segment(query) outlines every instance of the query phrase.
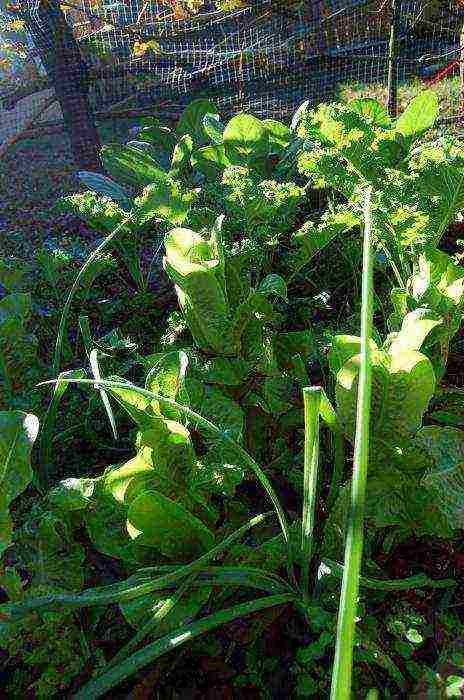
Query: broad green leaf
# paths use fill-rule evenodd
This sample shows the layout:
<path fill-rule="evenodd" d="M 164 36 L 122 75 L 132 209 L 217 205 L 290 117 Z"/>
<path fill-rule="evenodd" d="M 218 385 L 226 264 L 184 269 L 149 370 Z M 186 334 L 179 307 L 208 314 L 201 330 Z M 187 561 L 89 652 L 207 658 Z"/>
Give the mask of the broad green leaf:
<path fill-rule="evenodd" d="M 318 224 L 308 221 L 294 234 L 293 239 L 301 248 L 302 256 L 299 262 L 301 266 L 307 262 L 317 253 L 325 248 L 332 240 L 341 235 L 360 225 L 360 221 L 359 217 L 348 209 L 340 211 L 327 213 L 323 216 Z"/>
<path fill-rule="evenodd" d="M 413 137 L 417 138 L 429 129 L 433 127 L 438 117 L 439 110 L 438 97 L 434 91 L 430 90 L 425 90 L 410 102 L 408 106 L 396 122 L 395 129 L 406 137 Z"/>
<path fill-rule="evenodd" d="M 201 358 L 201 362 L 197 363 L 194 369 L 195 375 L 202 381 L 206 383 L 230 387 L 237 387 L 243 384 L 247 379 L 250 374 L 252 367 L 249 363 L 239 358 L 214 357 L 212 358 Z"/>
<path fill-rule="evenodd" d="M 30 576 L 29 583 L 32 589 L 36 587 L 51 590 L 81 591 L 84 583 L 84 571 L 85 551 L 82 545 L 74 541 L 72 529 L 68 518 L 63 516 L 62 512 L 48 512 L 39 510 L 38 514 L 32 512 L 29 518 L 21 529 L 14 534 L 15 550 L 22 564 L 27 570 Z"/>
<path fill-rule="evenodd" d="M 125 380 L 118 377 L 112 377 L 120 381 L 128 383 L 127 389 L 118 387 L 112 390 L 112 394 L 119 404 L 123 407 L 138 426 L 142 428 L 151 427 L 154 421 L 158 419 L 153 407 L 152 402 L 145 397 L 134 391 L 130 383 Z"/>
<path fill-rule="evenodd" d="M 167 175 L 161 168 L 157 162 L 149 152 L 138 147 L 115 144 L 103 146 L 101 150 L 101 157 L 103 164 L 108 171 L 117 181 L 138 189 L 146 186 L 152 183 L 160 183 L 165 182 Z"/>
<path fill-rule="evenodd" d="M 105 472 L 104 479 L 104 487 L 105 493 L 110 494 L 116 501 L 128 505 L 140 488 L 141 483 L 144 487 L 148 482 L 163 493 L 178 495 L 185 491 L 190 478 L 195 458 L 189 431 L 180 423 L 160 417 L 154 420 L 151 428 L 140 431 L 137 435 L 136 444 L 137 455 L 122 465 Z"/>
<path fill-rule="evenodd" d="M 191 101 L 180 117 L 176 130 L 178 135 L 182 136 L 186 134 L 190 135 L 197 144 L 201 145 L 206 142 L 206 135 L 203 123 L 204 116 L 208 114 L 217 115 L 217 109 L 209 100 L 201 98 Z"/>
<path fill-rule="evenodd" d="M 227 167 L 231 165 L 231 162 L 226 154 L 225 147 L 223 144 L 201 147 L 192 153 L 191 160 L 192 167 L 198 170 L 208 178 L 217 178 L 220 172 Z"/>
<path fill-rule="evenodd" d="M 289 145 L 293 137 L 291 130 L 286 125 L 276 120 L 270 119 L 266 119 L 262 122 L 268 132 L 269 144 L 269 153 L 279 153 Z"/>
<path fill-rule="evenodd" d="M 183 350 L 165 353 L 153 366 L 146 378 L 145 387 L 149 390 L 154 391 L 170 398 L 178 399 L 182 403 L 189 403 L 188 393 L 185 386 L 185 377 L 189 362 L 189 357 Z M 153 405 L 154 411 L 174 420 L 179 420 L 181 416 L 178 411 L 173 410 L 168 407 L 163 408 L 157 403 Z"/>
<path fill-rule="evenodd" d="M 245 165 L 252 164 L 259 161 L 267 156 L 269 152 L 269 135 L 264 124 L 257 118 L 247 114 L 242 113 L 232 118 L 226 126 L 223 135 L 223 140 L 226 155 L 232 164 L 239 165 Z"/>
<path fill-rule="evenodd" d="M 222 431 L 235 440 L 240 441 L 242 436 L 245 417 L 243 411 L 238 403 L 219 388 L 215 386 L 206 385 L 203 392 L 191 392 L 190 400 L 192 408 L 206 418 L 214 422 Z M 202 432 L 201 424 L 196 428 Z"/>
<path fill-rule="evenodd" d="M 209 496 L 213 493 L 218 495 L 230 497 L 234 495 L 236 488 L 243 480 L 245 476 L 245 470 L 238 462 L 236 454 L 231 448 L 227 448 L 217 443 L 211 443 L 206 453 L 197 464 L 194 473 L 191 484 L 193 490 L 202 492 Z"/>
<path fill-rule="evenodd" d="M 207 113 L 203 118 L 203 126 L 204 130 L 214 144 L 218 145 L 223 143 L 223 139 L 224 125 L 220 122 L 218 114 L 213 114 Z"/>
<path fill-rule="evenodd" d="M 328 358 L 331 371 L 336 374 L 350 358 L 360 353 L 361 342 L 359 336 L 343 335 L 336 335 L 332 340 L 331 347 Z M 377 344 L 371 338 L 371 352 L 378 350 Z"/>
<path fill-rule="evenodd" d="M 285 413 L 293 407 L 294 403 L 294 385 L 291 379 L 283 375 L 265 378 L 262 391 L 263 401 L 262 405 L 263 409 L 272 415 L 277 415 Z"/>
<path fill-rule="evenodd" d="M 91 502 L 95 491 L 97 480 L 92 478 L 69 478 L 59 482 L 59 484 L 50 490 L 47 497 L 53 507 L 64 512 L 71 511 L 77 511 L 87 509 Z"/>
<path fill-rule="evenodd" d="M 257 290 L 258 293 L 264 296 L 275 295 L 281 298 L 285 301 L 287 300 L 287 286 L 285 281 L 279 274 L 268 274 L 261 282 Z"/>
<path fill-rule="evenodd" d="M 464 431 L 451 427 L 445 427 L 427 426 L 418 432 L 414 439 L 414 449 L 422 454 L 423 459 L 427 459 L 427 469 L 422 482 L 423 486 L 432 494 L 432 499 L 436 507 L 446 518 L 451 528 L 462 529 L 464 526 Z"/>
<path fill-rule="evenodd" d="M 220 221 L 208 240 L 199 234 L 187 229 L 174 229 L 166 236 L 165 243 L 166 254 L 164 260 L 165 270 L 175 284 L 180 306 L 190 330 L 198 346 L 204 350 L 212 350 L 217 354 L 233 354 L 234 349 L 230 329 L 230 314 L 225 287 L 224 260 L 220 238 Z"/>
<path fill-rule="evenodd" d="M 316 341 L 312 332 L 308 330 L 303 331 L 292 331 L 273 335 L 273 345 L 277 362 L 280 368 L 291 369 L 295 368 L 295 360 L 297 357 L 302 358 L 305 363 L 316 350 Z"/>
<path fill-rule="evenodd" d="M 176 144 L 176 138 L 174 133 L 169 128 L 154 120 L 152 123 L 142 127 L 138 133 L 138 138 L 142 141 L 149 142 L 159 158 L 161 163 L 164 165 L 165 161 L 168 160 Z"/>
<path fill-rule="evenodd" d="M 140 197 L 135 198 L 135 205 L 140 223 L 144 224 L 153 219 L 159 219 L 164 220 L 173 225 L 180 225 L 185 221 L 195 196 L 193 193 L 184 191 L 180 183 L 167 177 L 145 187 Z"/>
<path fill-rule="evenodd" d="M 376 125 L 382 127 L 389 127 L 391 124 L 391 119 L 385 106 L 380 103 L 376 100 L 371 98 L 358 98 L 349 102 L 349 106 L 364 117 L 370 119 Z"/>
<path fill-rule="evenodd" d="M 9 509 L 11 503 L 28 485 L 32 479 L 32 471 L 30 461 L 32 447 L 37 437 L 39 426 L 38 418 L 32 414 L 28 414 L 18 411 L 1 411 L 0 416 L 0 556 L 11 543 L 12 526 Z"/>
<path fill-rule="evenodd" d="M 132 204 L 130 193 L 113 180 L 99 173 L 95 173 L 86 171 L 78 171 L 77 175 L 87 188 L 93 190 L 99 194 L 108 197 L 114 201 L 125 211 L 130 211 Z"/>
<path fill-rule="evenodd" d="M 192 558 L 203 553 L 214 546 L 214 535 L 199 519 L 189 513 L 183 506 L 155 491 L 149 490 L 137 497 L 131 504 L 128 511 L 128 531 L 130 536 L 140 544 L 157 548 L 163 555 L 175 560 L 180 560 Z"/>
<path fill-rule="evenodd" d="M 425 355 L 413 350 L 404 350 L 392 356 L 375 349 L 372 353 L 372 373 L 371 443 L 372 459 L 381 463 L 382 450 L 394 448 L 415 433 L 421 425 L 423 416 L 435 389 L 435 377 L 431 362 Z M 356 410 L 360 361 L 360 355 L 355 355 L 348 360 L 337 373 L 336 396 L 339 416 L 347 436 L 353 441 L 355 432 Z"/>
<path fill-rule="evenodd" d="M 420 350 L 426 338 L 433 329 L 442 323 L 441 319 L 427 309 L 420 308 L 407 314 L 403 320 L 402 326 L 400 331 L 394 338 L 390 346 L 389 351 L 391 355 L 404 351 L 413 350 Z"/>
<path fill-rule="evenodd" d="M 189 165 L 194 146 L 193 141 L 190 135 L 186 134 L 179 140 L 174 149 L 171 160 L 170 169 L 171 167 L 170 174 L 178 175 Z"/>

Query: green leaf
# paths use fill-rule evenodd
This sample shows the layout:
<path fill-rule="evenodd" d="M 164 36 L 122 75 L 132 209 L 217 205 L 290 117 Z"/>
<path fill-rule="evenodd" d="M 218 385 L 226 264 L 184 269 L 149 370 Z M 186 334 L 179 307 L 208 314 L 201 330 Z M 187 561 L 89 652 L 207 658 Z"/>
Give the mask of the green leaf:
<path fill-rule="evenodd" d="M 203 126 L 204 130 L 214 144 L 219 145 L 223 143 L 223 138 L 224 126 L 219 119 L 219 115 L 207 113 L 203 118 Z"/>
<path fill-rule="evenodd" d="M 439 111 L 438 96 L 433 90 L 425 90 L 410 102 L 406 109 L 396 122 L 395 129 L 406 137 L 412 137 L 417 138 L 429 129 L 433 127 L 438 117 Z"/>
<path fill-rule="evenodd" d="M 352 357 L 360 353 L 361 342 L 360 337 L 348 335 L 336 335 L 332 340 L 330 351 L 328 357 L 330 370 L 336 375 L 346 362 Z M 370 346 L 372 352 L 378 349 L 377 345 L 372 338 Z"/>
<path fill-rule="evenodd" d="M 147 376 L 145 386 L 148 390 L 157 392 L 163 395 L 171 398 L 178 399 L 182 403 L 189 403 L 188 393 L 185 384 L 185 377 L 189 363 L 189 359 L 188 354 L 182 351 L 175 351 L 164 354 L 153 366 Z M 158 403 L 153 405 L 154 411 L 174 420 L 180 420 L 180 415 L 178 411 L 167 408 L 162 408 Z"/>
<path fill-rule="evenodd" d="M 166 254 L 164 260 L 165 270 L 175 284 L 180 306 L 195 341 L 202 350 L 212 350 L 216 354 L 233 354 L 234 347 L 230 329 L 230 313 L 225 288 L 224 257 L 220 240 L 222 220 L 219 220 L 209 239 L 205 238 L 199 234 L 187 229 L 174 229 L 166 236 L 165 243 Z"/>
<path fill-rule="evenodd" d="M 224 144 L 217 144 L 200 148 L 192 153 L 191 162 L 192 167 L 198 170 L 208 178 L 216 179 L 221 171 L 232 164 L 231 163 L 226 153 Z"/>
<path fill-rule="evenodd" d="M 287 290 L 287 286 L 285 281 L 279 274 L 268 274 L 261 282 L 257 290 L 258 293 L 264 296 L 275 295 L 286 301 L 288 297 Z"/>
<path fill-rule="evenodd" d="M 152 183 L 164 182 L 166 178 L 166 174 L 148 151 L 139 147 L 115 144 L 103 146 L 101 150 L 101 158 L 104 166 L 108 171 L 117 181 L 138 189 Z"/>
<path fill-rule="evenodd" d="M 364 117 L 372 121 L 374 125 L 386 128 L 391 125 L 391 119 L 385 106 L 380 103 L 376 100 L 371 98 L 358 98 L 350 101 L 349 106 Z"/>
<path fill-rule="evenodd" d="M 433 329 L 443 321 L 439 318 L 428 309 L 424 308 L 420 308 L 407 314 L 403 320 L 402 326 L 400 331 L 394 338 L 390 346 L 389 351 L 391 355 L 404 351 L 413 350 L 420 350 L 426 338 Z"/>
<path fill-rule="evenodd" d="M 167 615 L 160 620 L 156 626 L 156 638 L 167 634 L 187 623 L 196 617 L 208 599 L 212 590 L 211 586 L 190 590 L 172 609 Z M 159 593 L 140 597 L 134 600 L 121 604 L 120 609 L 128 623 L 139 629 L 148 624 L 174 596 L 171 594 Z"/>
<path fill-rule="evenodd" d="M 191 136 L 187 134 L 185 135 L 179 140 L 174 149 L 171 160 L 170 176 L 177 176 L 184 171 L 185 168 L 189 165 L 194 146 Z"/>
<path fill-rule="evenodd" d="M 0 416 L 0 556 L 11 543 L 12 525 L 9 513 L 9 505 L 28 485 L 32 479 L 32 471 L 30 461 L 32 447 L 37 437 L 39 426 L 38 418 L 32 414 L 28 414 L 18 411 L 1 411 Z"/>
<path fill-rule="evenodd" d="M 217 109 L 209 100 L 200 98 L 192 101 L 186 108 L 180 118 L 176 130 L 178 135 L 181 136 L 187 134 L 191 136 L 195 143 L 201 145 L 206 142 L 206 134 L 203 123 L 204 116 L 208 114 L 217 115 Z"/>
<path fill-rule="evenodd" d="M 293 135 L 290 129 L 286 125 L 276 120 L 270 119 L 266 119 L 262 122 L 268 132 L 269 144 L 269 152 L 278 154 L 288 146 L 292 140 Z"/>
<path fill-rule="evenodd" d="M 59 590 L 80 591 L 84 583 L 84 569 L 85 551 L 83 546 L 75 542 L 72 535 L 72 528 L 68 518 L 63 516 L 63 512 L 48 512 L 40 508 L 37 514 L 33 511 L 24 525 L 14 536 L 15 544 L 15 550 L 22 564 L 27 570 L 30 576 L 29 583 L 32 589 L 36 587 Z"/>
<path fill-rule="evenodd" d="M 414 439 L 414 451 L 419 453 L 426 464 L 426 471 L 422 481 L 423 486 L 431 492 L 434 505 L 444 514 L 451 528 L 460 529 L 464 527 L 464 431 L 451 427 L 427 426 L 418 432 Z"/>
<path fill-rule="evenodd" d="M 159 181 L 144 188 L 141 196 L 135 199 L 135 205 L 140 223 L 144 224 L 153 219 L 159 219 L 164 220 L 173 225 L 179 225 L 183 223 L 187 217 L 191 205 L 195 197 L 193 193 L 185 192 L 180 183 L 170 179 L 166 174 L 162 180 L 160 177 Z"/>
<path fill-rule="evenodd" d="M 87 188 L 93 190 L 99 194 L 108 197 L 117 203 L 125 211 L 129 211 L 132 207 L 132 201 L 129 193 L 115 181 L 99 173 L 95 173 L 86 171 L 78 171 L 77 175 Z"/>
<path fill-rule="evenodd" d="M 391 356 L 384 352 L 377 350 L 372 352 L 372 397 L 371 420 L 371 461 L 380 463 L 386 447 L 390 448 L 399 445 L 417 431 L 421 425 L 423 416 L 435 389 L 435 377 L 430 360 L 424 354 L 411 350 L 404 350 Z M 337 373 L 336 395 L 338 408 L 338 414 L 347 436 L 354 440 L 358 384 L 360 365 L 360 354 L 351 357 Z"/>
<path fill-rule="evenodd" d="M 184 507 L 159 493 L 149 490 L 134 499 L 128 510 L 128 534 L 140 544 L 157 548 L 163 555 L 175 560 L 182 560 L 192 558 L 201 554 L 214 546 L 214 535 L 199 519 L 189 513 Z"/>
<path fill-rule="evenodd" d="M 301 260 L 297 261 L 300 266 L 307 263 L 314 255 L 325 248 L 332 240 L 356 227 L 360 225 L 360 221 L 359 217 L 348 209 L 345 209 L 340 211 L 327 213 L 323 216 L 318 224 L 308 221 L 294 234 L 293 239 L 301 248 Z"/>
<path fill-rule="evenodd" d="M 223 135 L 226 156 L 233 165 L 251 165 L 261 160 L 267 156 L 269 152 L 269 134 L 264 124 L 257 118 L 247 114 L 242 113 L 232 118 L 226 126 Z"/>

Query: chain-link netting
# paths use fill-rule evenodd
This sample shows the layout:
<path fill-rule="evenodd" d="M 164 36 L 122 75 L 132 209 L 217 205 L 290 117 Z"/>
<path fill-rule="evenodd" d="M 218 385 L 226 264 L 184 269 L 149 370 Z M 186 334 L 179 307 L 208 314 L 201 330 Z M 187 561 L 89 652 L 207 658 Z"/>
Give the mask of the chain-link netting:
<path fill-rule="evenodd" d="M 50 119 L 50 112 L 41 112 L 29 95 L 45 88 L 55 88 L 61 105 L 71 93 L 81 92 L 88 97 L 91 112 L 98 115 L 109 108 L 176 110 L 195 97 L 209 96 L 223 113 L 244 109 L 259 115 L 285 117 L 306 98 L 312 103 L 334 98 L 344 86 L 386 88 L 392 27 L 395 31 L 395 56 L 389 59 L 400 86 L 414 80 L 427 84 L 448 80 L 447 115 L 460 114 L 460 38 L 464 16 L 462 0 L 267 0 L 94 0 L 27 0 L 3 13 L 3 42 L 0 46 L 0 89 L 12 123 L 17 117 L 19 129 L 27 118 Z M 66 29 L 70 27 L 77 42 L 71 43 Z"/>

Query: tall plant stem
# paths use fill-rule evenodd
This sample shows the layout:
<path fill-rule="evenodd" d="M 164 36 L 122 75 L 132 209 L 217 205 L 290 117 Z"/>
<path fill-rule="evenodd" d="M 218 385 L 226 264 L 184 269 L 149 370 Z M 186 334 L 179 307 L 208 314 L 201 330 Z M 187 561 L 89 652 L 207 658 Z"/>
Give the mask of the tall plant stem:
<path fill-rule="evenodd" d="M 317 496 L 318 465 L 319 459 L 319 416 L 322 391 L 320 387 L 305 387 L 303 391 L 305 430 L 304 461 L 304 474 L 302 532 L 302 575 L 301 586 L 304 599 L 308 602 L 310 593 L 309 588 L 309 574 L 313 542 L 315 519 L 315 508 Z"/>
<path fill-rule="evenodd" d="M 363 546 L 363 534 L 365 499 L 369 449 L 369 432 L 372 374 L 370 343 L 372 333 L 373 315 L 373 271 L 371 203 L 372 189 L 368 188 L 365 194 L 362 290 L 361 327 L 361 359 L 358 392 L 351 503 L 347 532 L 345 551 L 345 562 L 340 602 L 334 667 L 332 677 L 331 700 L 350 700 L 351 690 L 354 634 Z"/>

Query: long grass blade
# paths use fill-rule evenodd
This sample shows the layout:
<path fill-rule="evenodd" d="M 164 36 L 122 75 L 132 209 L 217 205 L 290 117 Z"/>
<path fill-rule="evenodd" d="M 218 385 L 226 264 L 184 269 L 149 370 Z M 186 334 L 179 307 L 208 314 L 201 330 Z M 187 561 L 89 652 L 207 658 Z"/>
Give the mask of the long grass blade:
<path fill-rule="evenodd" d="M 195 576 L 185 579 L 171 597 L 166 600 L 161 607 L 154 612 L 152 618 L 144 625 L 137 632 L 130 640 L 108 663 L 105 668 L 107 669 L 120 664 L 131 654 L 135 651 L 142 641 L 148 637 L 153 636 L 162 620 L 165 619 L 174 608 L 184 594 L 191 586 Z"/>
<path fill-rule="evenodd" d="M 369 577 L 359 576 L 359 583 L 360 587 L 376 590 L 390 591 L 401 590 L 406 590 L 424 587 L 437 588 L 449 588 L 457 585 L 455 579 L 431 579 L 425 574 L 418 574 L 413 576 L 396 580 L 390 580 L 374 579 Z M 325 558 L 322 563 L 330 569 L 330 573 L 338 578 L 342 579 L 344 574 L 344 566 L 331 560 Z"/>
<path fill-rule="evenodd" d="M 136 211 L 125 218 L 115 228 L 97 247 L 89 256 L 79 271 L 71 288 L 63 308 L 59 326 L 55 348 L 53 366 L 53 374 L 58 375 L 60 368 L 63 344 L 67 326 L 68 319 L 72 303 L 81 281 L 92 264 L 110 244 L 125 228 L 129 224 L 135 219 Z"/>
<path fill-rule="evenodd" d="M 166 653 L 173 650 L 203 634 L 210 632 L 232 621 L 265 609 L 294 602 L 295 597 L 289 594 L 269 596 L 223 610 L 185 626 L 153 642 L 134 654 L 128 659 L 89 683 L 74 696 L 75 700 L 95 700 L 147 665 Z"/>
<path fill-rule="evenodd" d="M 191 583 L 191 588 L 218 586 L 223 587 L 242 587 L 255 589 L 264 591 L 270 594 L 291 593 L 295 593 L 295 591 L 284 579 L 279 576 L 255 567 L 237 567 L 221 565 L 219 566 L 210 566 L 199 570 L 195 578 Z M 139 576 L 144 577 L 151 571 L 151 567 L 137 571 L 131 578 L 135 582 Z M 169 573 L 176 570 L 175 567 L 167 567 L 163 573 Z M 160 573 L 160 567 L 153 567 L 154 572 Z M 167 589 L 176 587 L 175 581 Z"/>
<path fill-rule="evenodd" d="M 118 433 L 115 419 L 109 400 L 107 393 L 105 390 L 97 385 L 105 410 L 107 414 L 112 431 L 114 439 L 118 441 Z M 89 354 L 89 360 L 93 375 L 96 382 L 100 382 L 101 377 L 98 360 L 98 351 L 95 347 Z"/>
<path fill-rule="evenodd" d="M 173 571 L 158 576 L 149 569 L 145 569 L 146 577 L 141 576 L 131 577 L 125 581 L 98 588 L 88 589 L 82 593 L 74 594 L 65 594 L 53 593 L 14 604 L 9 609 L 11 618 L 18 619 L 37 611 L 59 610 L 65 608 L 75 609 L 85 607 L 130 601 L 147 594 L 168 588 L 172 584 L 180 581 L 185 577 L 195 573 L 241 538 L 249 529 L 260 524 L 275 513 L 270 512 L 256 516 L 243 525 L 208 552 L 196 560 Z"/>
<path fill-rule="evenodd" d="M 52 453 L 53 437 L 59 405 L 69 384 L 61 379 L 68 378 L 83 379 L 86 375 L 85 369 L 74 369 L 60 374 L 54 388 L 53 394 L 48 406 L 42 425 L 39 448 L 39 462 L 41 469 L 39 476 L 39 481 L 41 488 L 45 490 L 51 486 L 51 475 Z"/>
<path fill-rule="evenodd" d="M 190 408 L 160 394 L 136 386 L 129 382 L 106 380 L 98 381 L 98 387 L 104 387 L 110 389 L 129 389 L 151 400 L 157 401 L 162 405 L 175 408 L 193 421 L 198 423 L 212 434 L 216 435 L 225 443 L 232 447 L 257 478 L 266 492 L 275 509 L 287 548 L 287 560 L 290 579 L 294 580 L 293 565 L 293 556 L 290 539 L 290 531 L 286 516 L 276 493 L 269 480 L 260 467 L 244 448 L 214 424 Z M 97 385 L 96 381 L 88 379 L 77 380 L 69 379 L 70 383 Z M 43 382 L 43 386 L 54 382 Z"/>
<path fill-rule="evenodd" d="M 302 563 L 301 586 L 304 599 L 308 602 L 310 593 L 309 588 L 309 574 L 312 551 L 315 522 L 315 510 L 317 494 L 319 451 L 319 418 L 321 398 L 321 387 L 304 387 L 303 392 L 305 429 L 304 462 L 303 506 L 302 519 L 302 541 L 301 545 L 302 557 Z"/>
<path fill-rule="evenodd" d="M 366 484 L 369 454 L 369 430 L 371 399 L 372 371 L 370 343 L 372 334 L 373 314 L 373 231 L 371 205 L 372 189 L 368 188 L 365 193 L 364 206 L 364 226 L 361 325 L 361 346 L 360 351 L 361 361 L 358 392 L 351 503 L 347 529 L 345 552 L 345 561 L 339 610 L 335 658 L 332 679 L 331 700 L 349 700 L 351 695 L 354 635 L 357 610 L 357 602 L 363 547 L 363 534 Z"/>

